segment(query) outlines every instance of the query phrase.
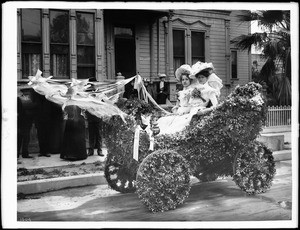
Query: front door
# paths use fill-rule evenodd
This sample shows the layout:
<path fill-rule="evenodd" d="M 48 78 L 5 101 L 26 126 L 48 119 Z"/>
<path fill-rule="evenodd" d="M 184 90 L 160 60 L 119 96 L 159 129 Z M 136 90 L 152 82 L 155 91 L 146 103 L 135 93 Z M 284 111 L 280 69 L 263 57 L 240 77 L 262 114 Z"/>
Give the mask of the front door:
<path fill-rule="evenodd" d="M 133 27 L 127 26 L 115 26 L 114 29 L 114 34 L 115 62 L 115 72 L 116 74 L 120 72 L 125 78 L 129 78 L 135 75 L 136 75 L 136 55 L 135 40 L 135 36 Z"/>

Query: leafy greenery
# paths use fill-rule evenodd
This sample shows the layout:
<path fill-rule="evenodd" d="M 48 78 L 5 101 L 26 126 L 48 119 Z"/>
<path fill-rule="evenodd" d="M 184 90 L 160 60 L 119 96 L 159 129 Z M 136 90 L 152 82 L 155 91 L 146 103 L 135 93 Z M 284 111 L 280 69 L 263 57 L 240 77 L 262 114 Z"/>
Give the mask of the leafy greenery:
<path fill-rule="evenodd" d="M 265 32 L 258 32 L 251 34 L 239 36 L 230 41 L 242 50 L 246 50 L 251 51 L 251 47 L 254 45 L 262 49 L 262 56 L 266 63 L 263 66 L 257 79 L 253 79 L 258 82 L 265 81 L 268 87 L 268 95 L 272 98 L 275 104 L 280 105 L 291 105 L 291 48 L 290 35 L 290 11 L 272 10 L 267 11 L 246 11 L 244 15 L 239 16 L 240 20 L 246 22 L 257 20 L 259 25 L 265 28 Z M 275 74 L 278 69 L 281 74 Z"/>

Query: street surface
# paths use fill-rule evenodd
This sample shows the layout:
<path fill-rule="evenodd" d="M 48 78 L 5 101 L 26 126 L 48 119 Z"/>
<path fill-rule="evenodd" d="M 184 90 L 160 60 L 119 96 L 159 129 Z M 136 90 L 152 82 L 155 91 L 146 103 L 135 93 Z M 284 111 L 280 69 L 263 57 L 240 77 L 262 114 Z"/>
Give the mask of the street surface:
<path fill-rule="evenodd" d="M 18 200 L 17 215 L 18 221 L 251 221 L 292 220 L 292 176 L 291 161 L 275 162 L 277 171 L 272 188 L 265 193 L 253 196 L 249 196 L 237 187 L 230 177 L 224 178 L 219 178 L 213 182 L 200 183 L 195 179 L 193 183 L 189 197 L 184 201 L 186 202 L 175 210 L 160 213 L 150 213 L 140 201 L 136 194 L 122 194 L 110 189 L 107 185 L 91 186 L 61 190 L 41 194 L 37 194 L 28 196 L 24 199 Z"/>

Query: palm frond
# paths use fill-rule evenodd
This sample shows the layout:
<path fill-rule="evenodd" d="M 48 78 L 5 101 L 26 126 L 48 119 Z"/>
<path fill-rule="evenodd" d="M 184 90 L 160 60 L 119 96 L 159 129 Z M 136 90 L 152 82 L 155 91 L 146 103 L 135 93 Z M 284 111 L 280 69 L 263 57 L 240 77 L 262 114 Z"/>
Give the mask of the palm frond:
<path fill-rule="evenodd" d="M 231 39 L 231 44 L 233 44 L 237 47 L 242 50 L 246 50 L 250 51 L 252 45 L 258 45 L 264 42 L 267 36 L 267 33 L 263 32 L 265 33 L 255 33 L 247 35 L 241 35 L 237 37 L 232 40 Z"/>
<path fill-rule="evenodd" d="M 242 15 L 241 14 L 236 16 L 238 20 L 238 21 L 247 22 L 258 20 L 260 16 L 259 15 L 258 13 L 249 11 L 244 11 Z"/>

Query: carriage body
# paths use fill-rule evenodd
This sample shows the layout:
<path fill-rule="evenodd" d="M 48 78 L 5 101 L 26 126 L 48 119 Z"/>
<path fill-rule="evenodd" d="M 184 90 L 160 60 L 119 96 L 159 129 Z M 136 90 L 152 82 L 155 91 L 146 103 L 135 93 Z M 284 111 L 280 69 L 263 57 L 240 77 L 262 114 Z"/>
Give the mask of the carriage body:
<path fill-rule="evenodd" d="M 144 131 L 140 131 L 138 162 L 133 157 L 133 145 L 136 128 L 138 124 L 134 118 L 129 116 L 124 124 L 117 116 L 110 120 L 105 138 L 108 151 L 105 170 L 105 177 L 112 188 L 123 193 L 136 192 L 145 205 L 153 212 L 174 209 L 188 197 L 190 186 L 190 176 L 194 176 L 201 181 L 215 180 L 218 176 L 231 176 L 238 186 L 244 191 L 250 194 L 265 192 L 271 185 L 275 172 L 275 165 L 272 153 L 266 146 L 256 141 L 266 119 L 267 107 L 261 95 L 261 85 L 254 83 L 249 83 L 244 86 L 238 86 L 218 107 L 208 114 L 198 116 L 194 116 L 189 126 L 183 131 L 173 134 L 156 135 L 154 143 L 154 151 L 149 151 L 149 142 L 151 137 Z"/>

